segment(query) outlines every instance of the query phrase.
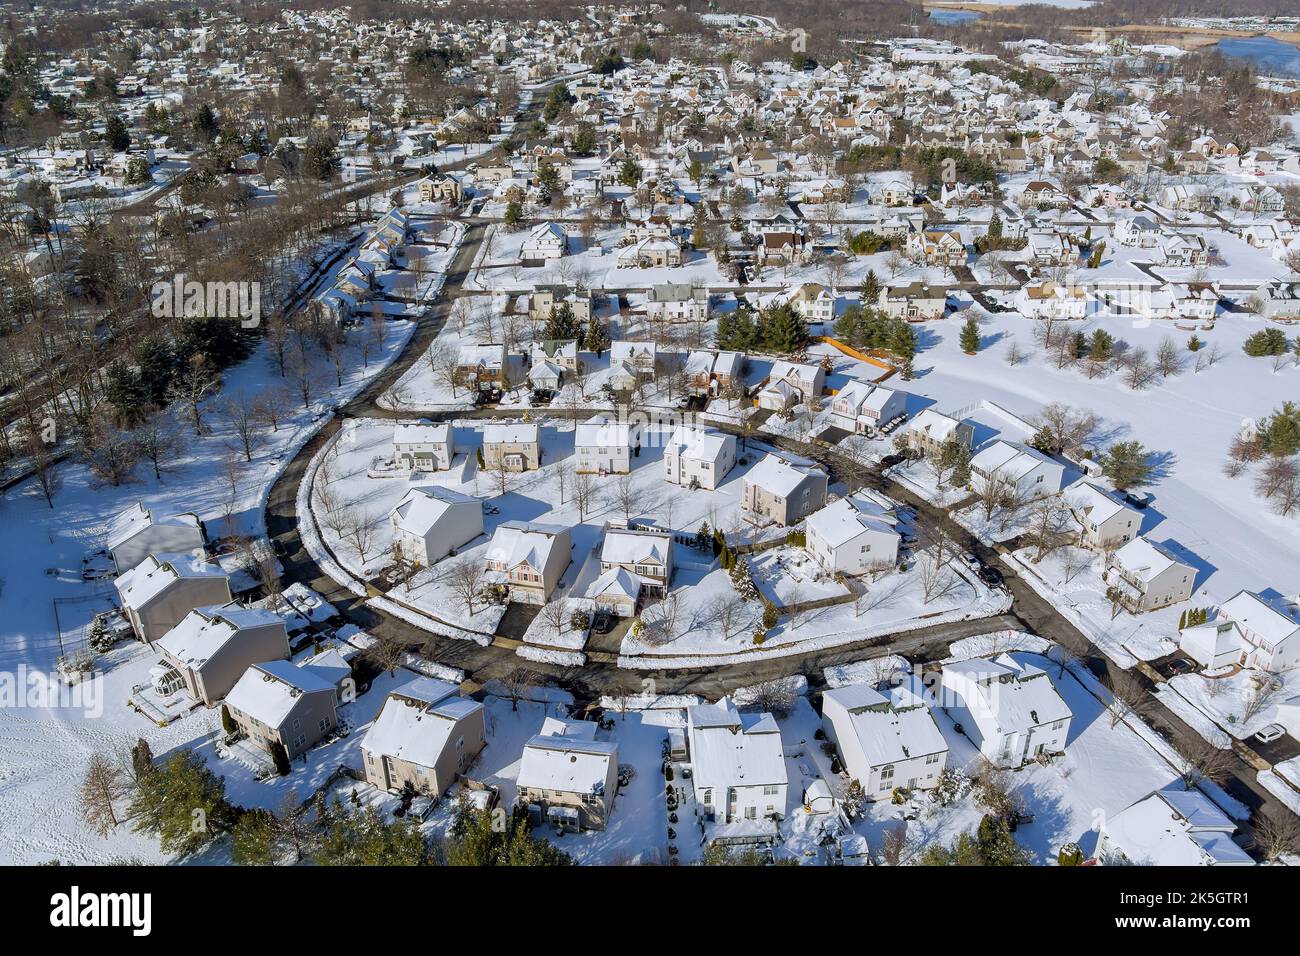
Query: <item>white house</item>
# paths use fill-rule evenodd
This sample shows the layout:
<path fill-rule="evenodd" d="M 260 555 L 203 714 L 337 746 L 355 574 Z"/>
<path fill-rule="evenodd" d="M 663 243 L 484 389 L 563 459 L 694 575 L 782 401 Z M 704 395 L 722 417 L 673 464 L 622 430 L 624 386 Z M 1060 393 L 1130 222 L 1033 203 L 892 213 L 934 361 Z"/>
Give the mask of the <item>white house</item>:
<path fill-rule="evenodd" d="M 614 474 L 630 474 L 634 448 L 638 453 L 640 448 L 639 429 L 633 422 L 617 420 L 613 415 L 598 413 L 586 421 L 578 424 L 575 429 L 575 448 L 576 470 L 581 473 Z"/>
<path fill-rule="evenodd" d="M 706 288 L 695 286 L 690 283 L 661 283 L 651 287 L 646 299 L 646 310 L 648 318 L 656 321 L 675 322 L 704 322 L 709 316 L 709 294 Z"/>
<path fill-rule="evenodd" d="M 778 360 L 773 364 L 767 383 L 758 394 L 759 407 L 778 411 L 796 404 L 803 404 L 821 395 L 825 381 L 825 370 L 819 365 Z"/>
<path fill-rule="evenodd" d="M 382 790 L 400 791 L 408 785 L 418 793 L 440 797 L 470 765 L 486 744 L 485 711 L 481 703 L 460 696 L 456 684 L 427 677 L 416 677 L 390 691 L 361 743 L 362 763 L 367 781 Z"/>
<path fill-rule="evenodd" d="M 206 545 L 203 524 L 194 513 L 185 513 L 159 518 L 139 502 L 117 515 L 111 522 L 105 544 L 111 555 L 118 573 L 122 574 L 136 566 L 150 554 L 193 552 L 202 551 Z"/>
<path fill-rule="evenodd" d="M 1064 474 L 1064 466 L 1040 452 L 1024 444 L 998 439 L 979 451 L 971 460 L 970 465 L 972 489 L 979 493 L 991 482 L 1000 484 L 1024 500 L 1053 495 L 1061 490 Z"/>
<path fill-rule="evenodd" d="M 988 760 L 1001 767 L 1018 767 L 1044 753 L 1056 753 L 1064 750 L 1072 714 L 1044 671 L 1030 663 L 1022 663 L 1006 653 L 994 659 L 977 658 L 945 664 L 942 672 L 940 704 Z"/>
<path fill-rule="evenodd" d="M 900 538 L 897 515 L 893 503 L 869 490 L 863 489 L 854 495 L 845 497 L 811 514 L 806 521 L 805 547 L 821 565 L 829 571 L 853 576 L 896 565 Z"/>
<path fill-rule="evenodd" d="M 1080 526 L 1079 543 L 1093 549 L 1102 550 L 1118 547 L 1132 540 L 1139 532 L 1142 522 L 1141 512 L 1125 502 L 1116 494 L 1091 482 L 1083 481 L 1067 489 L 1063 497 L 1073 516 Z"/>
<path fill-rule="evenodd" d="M 1278 597 L 1266 598 L 1258 593 L 1242 590 L 1222 605 L 1215 616 L 1203 624 L 1184 628 L 1181 634 L 1180 647 L 1205 667 L 1216 668 L 1236 664 L 1277 673 L 1300 665 L 1300 604 Z"/>
<path fill-rule="evenodd" d="M 409 470 L 419 469 L 425 471 L 448 470 L 455 453 L 453 433 L 449 423 L 417 422 L 402 422 L 395 426 L 393 439 L 394 461 Z"/>
<path fill-rule="evenodd" d="M 888 799 L 896 787 L 908 790 L 930 789 L 936 786 L 946 762 L 948 746 L 926 703 L 925 689 L 914 678 L 882 693 L 866 685 L 851 685 L 823 692 L 822 726 L 828 739 L 835 744 L 847 773 L 862 786 L 869 800 Z"/>
<path fill-rule="evenodd" d="M 521 246 L 521 258 L 527 263 L 542 263 L 557 260 L 564 255 L 567 247 L 567 233 L 564 227 L 558 223 L 550 221 L 536 226 L 531 230 Z"/>
<path fill-rule="evenodd" d="M 602 577 L 616 570 L 624 570 L 638 586 L 638 596 L 664 597 L 671 581 L 673 562 L 673 539 L 669 532 L 656 530 L 607 527 L 601 545 L 599 558 Z"/>
<path fill-rule="evenodd" d="M 729 698 L 725 697 L 715 704 L 700 704 L 687 708 L 689 749 L 692 774 L 691 781 L 699 811 L 706 821 L 727 824 L 740 821 L 764 821 L 784 818 L 786 811 L 788 781 L 780 732 L 776 720 L 770 713 L 741 714 Z"/>
<path fill-rule="evenodd" d="M 831 401 L 832 415 L 842 427 L 860 434 L 871 434 L 881 426 L 906 413 L 907 393 L 902 391 L 868 382 L 853 380 L 837 392 Z"/>
<path fill-rule="evenodd" d="M 734 436 L 698 426 L 683 424 L 675 429 L 664 449 L 665 479 L 671 483 L 715 490 L 734 466 L 736 457 L 736 440 Z"/>
<path fill-rule="evenodd" d="M 403 559 L 417 566 L 430 567 L 453 551 L 474 540 L 484 532 L 482 504 L 477 498 L 451 489 L 437 486 L 411 488 L 390 515 L 394 544 Z"/>
<path fill-rule="evenodd" d="M 1103 574 L 1104 582 L 1117 590 L 1120 604 L 1133 613 L 1150 611 L 1189 599 L 1194 588 L 1196 569 L 1178 558 L 1167 548 L 1139 536 L 1111 555 L 1108 565 Z"/>
<path fill-rule="evenodd" d="M 1105 820 L 1099 835 L 1096 857 L 1102 861 L 1137 866 L 1254 866 L 1252 858 L 1231 839 L 1237 828 L 1232 820 L 1200 791 L 1170 789 L 1152 793 Z"/>

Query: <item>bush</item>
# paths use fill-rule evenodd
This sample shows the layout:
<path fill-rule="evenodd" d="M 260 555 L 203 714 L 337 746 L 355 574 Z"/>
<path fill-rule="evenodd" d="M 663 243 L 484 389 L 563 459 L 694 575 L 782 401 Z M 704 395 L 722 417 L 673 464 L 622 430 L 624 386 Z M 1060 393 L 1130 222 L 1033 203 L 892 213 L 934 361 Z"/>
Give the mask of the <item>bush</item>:
<path fill-rule="evenodd" d="M 221 719 L 223 728 L 227 736 L 232 736 L 237 732 L 238 728 L 226 704 L 223 703 L 221 707 Z"/>
<path fill-rule="evenodd" d="M 1243 342 L 1243 349 L 1246 354 L 1253 357 L 1275 356 L 1280 355 L 1288 351 L 1290 346 L 1286 334 L 1279 329 L 1273 328 L 1267 328 L 1254 333 Z"/>

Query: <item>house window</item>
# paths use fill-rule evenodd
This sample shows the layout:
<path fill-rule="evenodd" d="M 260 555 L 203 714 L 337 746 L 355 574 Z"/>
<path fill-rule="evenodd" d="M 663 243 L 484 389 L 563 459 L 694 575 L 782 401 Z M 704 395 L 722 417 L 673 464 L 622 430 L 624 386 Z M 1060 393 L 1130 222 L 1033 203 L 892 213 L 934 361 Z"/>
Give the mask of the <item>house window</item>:
<path fill-rule="evenodd" d="M 704 806 L 712 806 L 712 794 L 711 790 L 703 790 L 701 796 L 701 801 Z"/>
<path fill-rule="evenodd" d="M 763 796 L 773 796 L 777 795 L 779 791 L 779 787 L 775 785 L 765 785 L 763 789 Z"/>
<path fill-rule="evenodd" d="M 757 808 L 753 806 L 746 806 L 744 813 L 744 817 L 749 820 L 755 820 L 757 817 Z"/>
<path fill-rule="evenodd" d="M 939 762 L 942 754 L 935 753 L 926 756 L 926 765 L 931 765 Z"/>
<path fill-rule="evenodd" d="M 326 716 L 320 719 L 318 725 L 319 729 L 322 733 L 326 732 L 329 728 L 329 720 Z"/>

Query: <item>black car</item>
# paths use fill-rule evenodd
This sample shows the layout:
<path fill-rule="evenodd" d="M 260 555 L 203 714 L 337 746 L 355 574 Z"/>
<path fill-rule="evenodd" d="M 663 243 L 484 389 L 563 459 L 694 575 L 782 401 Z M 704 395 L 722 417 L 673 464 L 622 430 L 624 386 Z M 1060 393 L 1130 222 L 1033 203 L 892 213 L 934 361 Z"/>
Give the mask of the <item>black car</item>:
<path fill-rule="evenodd" d="M 1194 670 L 1194 665 L 1190 662 L 1181 658 L 1176 658 L 1171 660 L 1167 663 L 1166 668 L 1171 675 L 1176 675 L 1190 673 Z"/>
<path fill-rule="evenodd" d="M 594 632 L 600 634 L 607 634 L 613 629 L 614 623 L 614 619 L 612 615 L 604 611 L 600 611 L 595 615 L 592 626 Z"/>
<path fill-rule="evenodd" d="M 1003 575 L 996 568 L 989 566 L 983 566 L 979 572 L 979 576 L 983 582 L 991 587 L 997 587 L 1002 585 L 1003 581 Z"/>

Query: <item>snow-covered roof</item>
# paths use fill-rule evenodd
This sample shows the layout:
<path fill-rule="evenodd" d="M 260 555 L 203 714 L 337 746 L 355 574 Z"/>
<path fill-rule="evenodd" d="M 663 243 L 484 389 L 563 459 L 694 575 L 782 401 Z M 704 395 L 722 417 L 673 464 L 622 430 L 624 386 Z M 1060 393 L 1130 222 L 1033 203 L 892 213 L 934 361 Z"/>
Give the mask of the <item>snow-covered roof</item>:
<path fill-rule="evenodd" d="M 669 559 L 672 542 L 671 535 L 666 532 L 635 530 L 620 528 L 608 528 L 605 533 L 601 548 L 600 557 L 601 563 L 622 565 L 651 562 L 666 566 Z"/>
<path fill-rule="evenodd" d="M 394 444 L 442 444 L 447 442 L 450 436 L 450 424 L 445 422 L 434 423 L 430 422 L 406 422 L 395 425 L 393 440 Z"/>
<path fill-rule="evenodd" d="M 977 453 L 971 460 L 971 467 L 986 474 L 992 475 L 996 474 L 1009 481 L 1016 481 L 1042 464 L 1051 464 L 1052 460 L 1040 452 L 1028 446 L 999 439 Z"/>
<path fill-rule="evenodd" d="M 731 700 L 725 697 L 716 704 L 701 704 L 687 708 L 693 777 L 696 788 L 722 788 L 730 786 L 778 785 L 788 783 L 779 727 L 771 714 L 740 714 Z"/>
<path fill-rule="evenodd" d="M 362 742 L 362 749 L 368 752 L 407 761 L 422 767 L 433 767 L 445 748 L 448 740 L 460 722 L 482 708 L 482 703 L 457 696 L 457 687 L 449 682 L 426 677 L 418 677 L 392 690 Z"/>
<path fill-rule="evenodd" d="M 169 525 L 192 528 L 201 534 L 201 525 L 197 516 L 191 513 L 184 513 L 157 519 L 141 502 L 137 502 L 134 506 L 127 508 L 114 517 L 110 525 L 105 545 L 110 551 L 115 549 L 148 527 L 155 525 Z"/>
<path fill-rule="evenodd" d="M 200 668 L 243 630 L 269 625 L 283 624 L 283 618 L 269 611 L 259 609 L 243 608 L 233 602 L 226 605 L 214 605 L 193 609 L 158 641 L 158 645 L 176 659 L 193 668 Z"/>
<path fill-rule="evenodd" d="M 1240 625 L 1267 646 L 1274 647 L 1291 638 L 1300 636 L 1300 607 L 1277 597 L 1268 599 L 1254 592 L 1242 590 L 1219 608 L 1222 614 Z"/>
<path fill-rule="evenodd" d="M 551 550 L 559 539 L 568 529 L 563 526 L 532 523 L 511 520 L 498 525 L 488 546 L 485 559 L 490 562 L 501 562 L 508 570 L 524 563 L 539 571 L 545 566 Z"/>
<path fill-rule="evenodd" d="M 993 660 L 978 658 L 944 664 L 945 687 L 950 674 L 965 678 L 962 686 L 966 707 L 978 721 L 981 716 L 992 719 L 1001 732 L 1010 733 L 1070 718 L 1071 711 L 1054 687 L 1046 673 L 1032 664 L 1020 662 L 1004 653 Z"/>
<path fill-rule="evenodd" d="M 779 454 L 769 453 L 745 475 L 744 480 L 748 485 L 755 485 L 778 496 L 787 497 L 795 492 L 807 478 L 819 476 L 825 478 L 826 474 L 822 469 L 814 465 L 797 462 Z"/>
<path fill-rule="evenodd" d="M 176 581 L 188 578 L 227 577 L 219 565 L 207 562 L 204 556 L 188 553 L 150 555 L 136 567 L 116 579 L 114 583 L 124 604 L 132 608 L 139 609 L 155 598 Z"/>
<path fill-rule="evenodd" d="M 520 787 L 579 794 L 603 794 L 611 763 L 616 764 L 618 751 L 616 742 L 581 739 L 573 736 L 538 734 L 530 739 L 523 749 L 517 781 Z"/>
<path fill-rule="evenodd" d="M 682 458 L 711 462 L 717 462 L 722 456 L 724 449 L 735 443 L 734 437 L 711 429 L 683 424 L 675 429 L 667 444 L 665 451 L 675 453 Z"/>
<path fill-rule="evenodd" d="M 905 703 L 917 699 L 909 697 L 892 700 L 866 685 L 851 685 L 825 691 L 823 698 L 842 706 L 848 717 L 848 727 L 836 726 L 842 747 L 845 733 L 851 732 L 868 765 L 873 767 L 921 756 L 948 751 L 948 747 L 928 707 L 923 702 Z M 839 714 L 832 708 L 832 714 Z"/>
<path fill-rule="evenodd" d="M 1104 832 L 1107 845 L 1121 852 L 1130 863 L 1137 865 L 1180 866 L 1211 865 L 1253 865 L 1253 859 L 1230 839 L 1235 827 L 1231 820 L 1201 792 L 1196 790 L 1176 791 L 1156 791 L 1124 809 L 1106 822 Z"/>
<path fill-rule="evenodd" d="M 835 547 L 853 539 L 865 531 L 896 534 L 897 517 L 891 504 L 881 501 L 871 492 L 864 490 L 853 496 L 847 496 L 815 512 L 807 518 L 807 527 L 828 544 Z"/>
<path fill-rule="evenodd" d="M 575 447 L 629 447 L 632 443 L 632 437 L 635 426 L 630 422 L 616 420 L 612 415 L 598 413 L 588 420 L 577 425 L 575 431 Z"/>
<path fill-rule="evenodd" d="M 1144 581 L 1150 581 L 1156 578 L 1170 568 L 1180 565 L 1191 571 L 1190 567 L 1179 560 L 1164 547 L 1139 536 L 1116 551 L 1113 557 L 1114 563 L 1127 573 Z"/>
<path fill-rule="evenodd" d="M 477 498 L 442 486 L 411 487 L 392 513 L 397 528 L 423 538 L 446 515 L 454 509 L 461 508 L 481 509 L 481 504 Z"/>
<path fill-rule="evenodd" d="M 1094 523 L 1101 524 L 1118 514 L 1129 512 L 1137 516 L 1137 509 L 1125 503 L 1115 494 L 1091 482 L 1082 481 L 1067 490 L 1065 494 L 1066 501 L 1073 510 L 1085 516 Z"/>
<path fill-rule="evenodd" d="M 492 423 L 485 425 L 483 433 L 483 440 L 485 444 L 505 443 L 510 444 L 523 444 L 539 442 L 539 427 L 536 423 L 528 422 L 519 423 Z"/>
<path fill-rule="evenodd" d="M 311 667 L 298 667 L 290 661 L 271 661 L 250 666 L 232 688 L 226 699 L 227 705 L 269 726 L 278 728 L 303 694 L 327 691 L 333 695 L 336 686 Z"/>

